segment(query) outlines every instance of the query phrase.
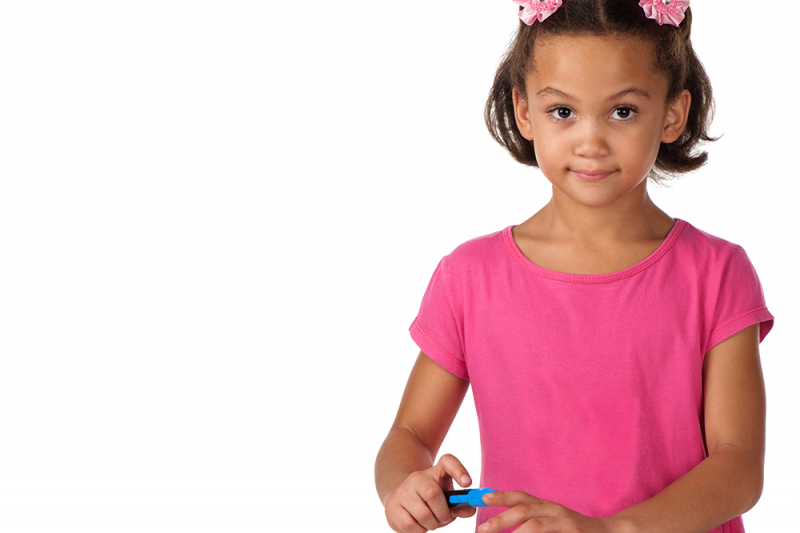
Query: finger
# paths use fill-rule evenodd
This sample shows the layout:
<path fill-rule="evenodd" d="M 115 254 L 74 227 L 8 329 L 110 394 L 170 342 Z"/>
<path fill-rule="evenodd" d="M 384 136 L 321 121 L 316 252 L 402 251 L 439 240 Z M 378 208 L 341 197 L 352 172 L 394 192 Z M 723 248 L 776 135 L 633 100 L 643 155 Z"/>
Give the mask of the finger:
<path fill-rule="evenodd" d="M 509 508 L 518 505 L 541 504 L 547 503 L 541 499 L 522 491 L 497 491 L 499 492 L 488 493 L 483 495 L 483 500 L 487 505 L 494 506 L 505 507 Z"/>
<path fill-rule="evenodd" d="M 478 529 L 478 533 L 496 533 L 500 531 L 520 525 L 530 520 L 534 521 L 532 525 L 540 525 L 535 513 L 531 513 L 531 506 L 520 504 L 513 507 L 491 518 L 482 524 Z"/>
<path fill-rule="evenodd" d="M 440 526 L 450 522 L 455 518 L 452 514 L 443 491 L 439 485 L 432 483 L 422 491 L 421 495 L 430 510 L 438 521 Z"/>
<path fill-rule="evenodd" d="M 468 487 L 472 482 L 471 478 L 467 470 L 457 458 L 450 454 L 445 454 L 438 461 L 437 466 L 440 466 L 444 472 L 458 482 L 461 487 Z"/>
<path fill-rule="evenodd" d="M 420 525 L 427 530 L 432 530 L 436 529 L 442 525 L 439 519 L 436 517 L 427 504 L 421 497 L 418 497 L 413 500 L 403 504 L 404 507 L 414 519 Z M 450 518 L 448 513 L 448 518 Z"/>
<path fill-rule="evenodd" d="M 407 510 L 401 509 L 393 519 L 393 524 L 390 525 L 394 531 L 401 533 L 426 533 L 427 530 L 419 524 Z"/>
<path fill-rule="evenodd" d="M 472 517 L 477 511 L 477 509 L 472 507 L 466 507 L 462 508 L 451 508 L 450 511 L 452 516 L 456 517 L 465 518 Z"/>

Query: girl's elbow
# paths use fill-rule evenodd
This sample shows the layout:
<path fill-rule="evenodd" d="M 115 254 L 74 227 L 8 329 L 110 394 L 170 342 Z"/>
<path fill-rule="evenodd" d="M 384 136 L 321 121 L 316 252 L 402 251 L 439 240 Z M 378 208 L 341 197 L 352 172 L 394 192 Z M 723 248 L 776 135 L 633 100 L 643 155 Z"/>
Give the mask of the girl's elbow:
<path fill-rule="evenodd" d="M 754 507 L 760 499 L 763 491 L 764 479 L 764 454 L 759 454 L 745 453 L 737 446 L 725 449 L 734 454 L 731 458 L 732 462 L 731 466 L 735 465 L 738 472 L 737 476 L 740 481 L 739 485 L 742 489 L 743 505 L 747 508 L 742 511 L 743 513 L 748 511 Z"/>
<path fill-rule="evenodd" d="M 746 508 L 743 513 L 748 511 L 756 505 L 760 499 L 763 491 L 764 477 L 764 469 L 762 464 L 749 469 L 746 474 L 743 485 L 747 487 L 748 498 L 746 502 Z"/>
<path fill-rule="evenodd" d="M 763 491 L 764 477 L 764 472 L 763 467 L 757 469 L 756 473 L 754 474 L 753 487 L 751 495 L 751 503 L 748 510 L 753 508 L 759 501 Z"/>

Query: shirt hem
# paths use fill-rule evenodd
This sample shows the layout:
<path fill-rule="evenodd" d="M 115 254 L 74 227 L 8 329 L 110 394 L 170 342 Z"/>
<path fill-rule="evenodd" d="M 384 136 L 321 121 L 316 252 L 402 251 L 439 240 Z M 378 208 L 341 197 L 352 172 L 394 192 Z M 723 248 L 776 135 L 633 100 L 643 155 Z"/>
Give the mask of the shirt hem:
<path fill-rule="evenodd" d="M 757 323 L 761 324 L 759 338 L 759 343 L 762 342 L 772 328 L 774 321 L 773 315 L 768 311 L 766 307 L 761 307 L 740 314 L 728 320 L 720 326 L 715 329 L 711 334 L 706 349 L 702 352 L 705 354 L 715 346 L 729 337 L 747 327 Z"/>
<path fill-rule="evenodd" d="M 455 357 L 450 354 L 434 341 L 421 327 L 416 318 L 409 328 L 410 334 L 412 338 L 424 353 L 443 368 L 455 376 L 465 380 L 469 380 L 469 376 L 465 365 Z"/>

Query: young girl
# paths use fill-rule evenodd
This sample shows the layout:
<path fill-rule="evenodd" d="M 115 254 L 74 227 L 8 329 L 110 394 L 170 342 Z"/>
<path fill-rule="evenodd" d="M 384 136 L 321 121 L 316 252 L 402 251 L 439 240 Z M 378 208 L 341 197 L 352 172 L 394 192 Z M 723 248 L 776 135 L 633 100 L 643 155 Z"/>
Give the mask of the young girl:
<path fill-rule="evenodd" d="M 660 211 L 647 194 L 646 184 L 700 168 L 708 156 L 695 150 L 708 136 L 712 107 L 711 85 L 691 45 L 689 0 L 516 0 L 521 5 L 519 30 L 497 72 L 485 115 L 493 137 L 520 163 L 538 167 L 552 184 L 552 199 L 525 222 L 465 242 L 439 261 L 409 331 L 421 350 L 411 374 L 395 421 L 376 459 L 376 486 L 392 530 L 408 533 L 437 529 L 476 510 L 448 508 L 443 491 L 472 484 L 467 470 L 452 454 L 433 461 L 468 389 L 472 385 L 481 436 L 482 476 L 479 486 L 500 491 L 486 496 L 477 516 L 478 532 L 603 532 L 736 533 L 744 531 L 740 515 L 755 505 L 762 491 L 765 423 L 765 394 L 758 347 L 773 325 L 757 275 L 743 248 Z"/>

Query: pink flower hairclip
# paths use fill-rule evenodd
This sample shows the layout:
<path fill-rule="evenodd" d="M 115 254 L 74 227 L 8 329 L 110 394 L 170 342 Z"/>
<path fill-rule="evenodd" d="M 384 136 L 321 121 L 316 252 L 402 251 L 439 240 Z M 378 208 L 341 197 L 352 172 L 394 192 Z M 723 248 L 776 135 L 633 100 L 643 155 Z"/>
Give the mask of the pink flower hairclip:
<path fill-rule="evenodd" d="M 661 26 L 665 23 L 671 24 L 678 27 L 685 17 L 684 13 L 689 8 L 690 0 L 640 0 L 639 4 L 644 10 L 647 17 L 656 20 Z"/>
<path fill-rule="evenodd" d="M 556 11 L 562 4 L 562 0 L 512 0 L 514 4 L 524 6 L 524 9 L 518 13 L 520 18 L 526 25 L 532 25 L 535 20 L 542 22 Z"/>

